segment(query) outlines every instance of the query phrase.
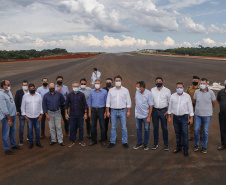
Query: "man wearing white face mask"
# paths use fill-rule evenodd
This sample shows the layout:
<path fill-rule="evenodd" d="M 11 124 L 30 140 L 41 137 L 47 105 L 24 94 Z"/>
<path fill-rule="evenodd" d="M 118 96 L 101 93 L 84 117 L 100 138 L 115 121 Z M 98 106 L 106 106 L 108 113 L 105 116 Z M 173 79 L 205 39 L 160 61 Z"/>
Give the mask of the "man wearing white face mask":
<path fill-rule="evenodd" d="M 120 121 L 122 132 L 122 141 L 123 147 L 128 148 L 129 148 L 128 142 L 127 129 L 126 125 L 127 119 L 128 118 L 130 117 L 131 101 L 130 95 L 128 89 L 122 86 L 121 87 L 122 77 L 119 75 L 114 78 L 115 83 L 115 87 L 111 88 L 108 93 L 107 101 L 106 106 L 106 111 L 107 115 L 110 119 L 111 116 L 111 133 L 110 144 L 107 148 L 111 148 L 115 146 L 117 133 L 117 128 L 118 118 Z M 109 108 L 111 108 L 111 112 L 110 114 Z"/>
<path fill-rule="evenodd" d="M 19 145 L 22 146 L 23 146 L 24 142 L 23 144 L 23 134 L 24 130 L 25 120 L 24 116 L 21 115 L 21 107 L 22 99 L 24 95 L 24 94 L 28 93 L 29 89 L 28 91 L 28 81 L 26 80 L 25 79 L 22 83 L 22 89 L 21 89 L 17 91 L 16 90 L 15 98 L 15 102 L 17 111 L 17 115 L 19 118 Z M 27 132 L 27 139 L 28 137 L 28 130 Z"/>
<path fill-rule="evenodd" d="M 190 95 L 184 92 L 184 84 L 181 82 L 177 82 L 176 86 L 176 90 L 177 92 L 171 95 L 168 110 L 168 123 L 170 124 L 172 123 L 171 114 L 173 114 L 173 123 L 175 131 L 177 144 L 177 148 L 174 151 L 174 153 L 177 153 L 181 151 L 183 146 L 184 156 L 187 157 L 188 155 L 188 148 L 189 150 L 188 141 L 188 123 L 193 124 L 193 118 L 194 116 L 192 102 Z"/>
<path fill-rule="evenodd" d="M 101 146 L 105 147 L 105 122 L 104 118 L 106 117 L 105 113 L 105 109 L 107 96 L 107 92 L 106 90 L 101 88 L 101 83 L 100 79 L 96 79 L 95 82 L 95 89 L 92 90 L 89 97 L 89 101 L 88 105 L 89 109 L 89 116 L 92 120 L 92 124 L 91 131 L 92 141 L 90 144 L 90 146 L 97 144 L 97 128 L 96 130 L 97 125 L 97 121 L 99 118 L 99 122 L 101 130 Z"/>

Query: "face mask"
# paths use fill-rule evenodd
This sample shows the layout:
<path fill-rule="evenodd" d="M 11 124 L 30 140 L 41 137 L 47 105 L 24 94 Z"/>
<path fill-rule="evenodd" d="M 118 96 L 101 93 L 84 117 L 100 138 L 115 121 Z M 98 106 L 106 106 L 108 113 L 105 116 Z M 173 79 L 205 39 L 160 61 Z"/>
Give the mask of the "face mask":
<path fill-rule="evenodd" d="M 48 83 L 44 82 L 43 85 L 45 87 L 49 86 L 48 85 Z"/>
<path fill-rule="evenodd" d="M 201 84 L 200 87 L 203 91 L 206 87 L 206 85 Z"/>
<path fill-rule="evenodd" d="M 136 89 L 139 93 L 140 91 L 140 90 L 137 86 Z"/>
<path fill-rule="evenodd" d="M 183 93 L 183 89 L 181 88 L 180 88 L 176 89 L 176 90 L 178 94 L 182 94 Z"/>
<path fill-rule="evenodd" d="M 115 85 L 116 87 L 120 87 L 121 86 L 121 82 L 115 82 Z"/>
<path fill-rule="evenodd" d="M 86 85 L 81 85 L 81 88 L 84 89 L 86 88 Z"/>
<path fill-rule="evenodd" d="M 55 88 L 50 88 L 49 91 L 51 92 L 55 92 Z"/>
<path fill-rule="evenodd" d="M 198 82 L 192 82 L 193 85 L 196 86 L 198 85 Z"/>
<path fill-rule="evenodd" d="M 95 84 L 95 89 L 99 89 L 100 88 L 100 84 Z"/>
<path fill-rule="evenodd" d="M 11 89 L 11 87 L 8 87 L 7 90 L 10 91 Z"/>
<path fill-rule="evenodd" d="M 79 88 L 75 87 L 73 87 L 73 91 L 76 92 L 80 91 L 79 90 Z"/>
<path fill-rule="evenodd" d="M 28 86 L 22 86 L 23 91 L 27 91 L 28 90 Z"/>
<path fill-rule="evenodd" d="M 106 87 L 108 87 L 108 88 L 112 86 L 112 84 L 110 83 L 106 83 Z"/>
<path fill-rule="evenodd" d="M 29 90 L 30 94 L 35 94 L 35 90 Z"/>
<path fill-rule="evenodd" d="M 162 87 L 163 83 L 156 83 L 157 88 L 158 87 Z"/>
<path fill-rule="evenodd" d="M 59 85 L 62 85 L 63 82 L 61 81 L 57 81 L 58 86 Z"/>

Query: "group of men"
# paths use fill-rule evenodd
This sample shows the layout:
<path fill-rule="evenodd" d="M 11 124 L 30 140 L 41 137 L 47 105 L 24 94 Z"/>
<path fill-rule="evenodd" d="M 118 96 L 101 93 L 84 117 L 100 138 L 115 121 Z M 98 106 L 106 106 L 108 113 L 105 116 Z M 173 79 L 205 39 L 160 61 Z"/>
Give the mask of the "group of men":
<path fill-rule="evenodd" d="M 45 138 L 45 122 L 48 121 L 50 130 L 51 140 L 50 145 L 58 144 L 65 147 L 63 140 L 63 133 L 61 125 L 61 116 L 64 122 L 64 128 L 66 136 L 71 140 L 67 147 L 71 147 L 75 144 L 75 140 L 78 130 L 79 134 L 78 138 L 80 146 L 85 146 L 84 137 L 84 119 L 86 124 L 87 137 L 91 139 L 89 146 L 93 146 L 97 144 L 97 124 L 99 120 L 101 135 L 99 142 L 104 147 L 108 138 L 108 125 L 111 120 L 110 143 L 107 148 L 113 148 L 116 143 L 118 119 L 120 121 L 123 147 L 128 148 L 127 120 L 130 116 L 131 106 L 131 98 L 128 89 L 122 86 L 122 77 L 118 75 L 114 77 L 114 85 L 112 78 L 106 78 L 106 87 L 102 88 L 102 84 L 100 79 L 101 73 L 94 67 L 91 79 L 92 89 L 87 86 L 87 81 L 84 77 L 79 81 L 72 84 L 72 92 L 69 93 L 68 87 L 63 84 L 63 77 L 59 75 L 56 79 L 56 85 L 53 83 L 49 83 L 47 78 L 42 78 L 42 86 L 36 90 L 35 85 L 25 80 L 22 83 L 22 88 L 16 92 L 15 101 L 10 90 L 11 85 L 9 81 L 5 80 L 1 82 L 0 97 L 0 117 L 2 124 L 2 135 L 5 153 L 9 155 L 15 154 L 10 150 L 8 138 L 10 136 L 11 148 L 20 150 L 24 144 L 24 126 L 26 122 L 28 127 L 27 136 L 29 143 L 28 149 L 32 149 L 34 141 L 37 147 L 43 147 L 39 140 Z M 213 113 L 213 108 L 216 104 L 216 98 L 212 90 L 208 89 L 208 82 L 206 78 L 198 79 L 200 78 L 194 75 L 192 85 L 184 93 L 184 85 L 181 81 L 176 83 L 176 92 L 171 95 L 171 91 L 163 85 L 163 78 L 158 76 L 155 80 L 156 86 L 150 91 L 146 89 L 146 85 L 144 81 L 140 81 L 136 83 L 135 106 L 135 114 L 137 130 L 137 143 L 132 149 L 144 148 L 144 150 L 148 150 L 148 144 L 150 133 L 150 124 L 152 119 L 153 125 L 154 143 L 151 149 L 157 150 L 159 141 L 159 121 L 161 125 L 165 151 L 169 151 L 167 122 L 174 125 L 175 132 L 176 136 L 177 146 L 173 153 L 177 153 L 183 149 L 184 156 L 188 156 L 189 141 L 195 140 L 194 152 L 199 151 L 200 133 L 202 129 L 202 153 L 207 153 L 207 146 L 210 121 Z M 218 92 L 217 100 L 220 104 L 220 111 L 219 116 L 221 136 L 221 146 L 217 149 L 222 150 L 226 148 L 226 88 Z M 19 118 L 19 145 L 15 142 L 16 122 L 16 113 Z M 142 139 L 142 128 L 144 124 L 144 139 Z M 35 132 L 35 140 L 33 136 L 33 129 Z M 41 126 L 41 136 L 40 133 L 40 124 Z"/>

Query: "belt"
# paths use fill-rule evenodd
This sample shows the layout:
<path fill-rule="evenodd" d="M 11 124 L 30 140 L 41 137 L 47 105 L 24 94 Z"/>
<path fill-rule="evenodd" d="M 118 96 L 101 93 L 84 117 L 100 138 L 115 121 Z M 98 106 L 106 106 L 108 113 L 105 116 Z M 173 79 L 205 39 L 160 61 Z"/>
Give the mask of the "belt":
<path fill-rule="evenodd" d="M 114 110 L 117 110 L 118 111 L 126 109 L 126 108 L 119 109 L 115 109 L 111 108 Z"/>
<path fill-rule="evenodd" d="M 166 107 L 161 109 L 153 107 L 155 109 L 160 111 L 168 108 Z"/>
<path fill-rule="evenodd" d="M 179 115 L 181 116 L 173 115 L 180 118 L 181 117 L 188 116 L 188 114 L 183 114 L 185 115 Z"/>
<path fill-rule="evenodd" d="M 60 109 L 57 109 L 53 110 L 49 110 L 47 111 L 55 112 L 59 110 Z"/>
<path fill-rule="evenodd" d="M 97 110 L 105 109 L 105 107 L 97 108 L 92 107 L 92 109 Z"/>

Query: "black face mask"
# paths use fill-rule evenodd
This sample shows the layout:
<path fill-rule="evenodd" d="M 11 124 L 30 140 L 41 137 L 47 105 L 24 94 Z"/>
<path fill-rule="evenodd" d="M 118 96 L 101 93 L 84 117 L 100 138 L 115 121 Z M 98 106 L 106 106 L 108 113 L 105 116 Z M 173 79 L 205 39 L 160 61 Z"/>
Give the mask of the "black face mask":
<path fill-rule="evenodd" d="M 62 85 L 63 82 L 61 81 L 57 81 L 58 86 L 59 85 Z"/>
<path fill-rule="evenodd" d="M 29 90 L 30 94 L 35 94 L 35 90 Z"/>
<path fill-rule="evenodd" d="M 43 85 L 45 87 L 49 86 L 48 85 L 48 83 L 44 82 Z"/>
<path fill-rule="evenodd" d="M 108 88 L 112 86 L 112 83 L 106 83 L 106 87 L 108 87 Z"/>
<path fill-rule="evenodd" d="M 49 91 L 51 92 L 55 92 L 55 88 L 50 88 Z"/>
<path fill-rule="evenodd" d="M 196 86 L 198 85 L 198 82 L 192 82 L 193 85 Z"/>

